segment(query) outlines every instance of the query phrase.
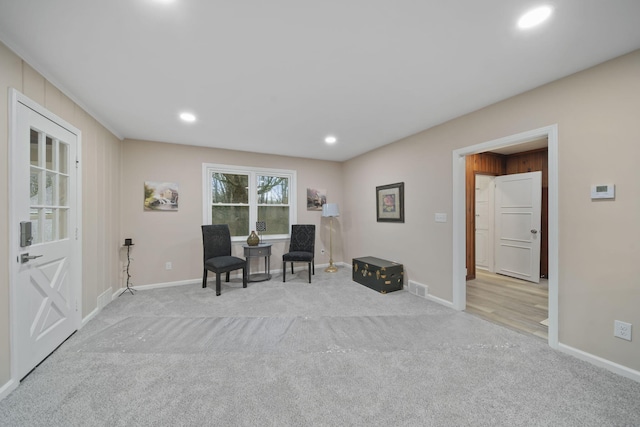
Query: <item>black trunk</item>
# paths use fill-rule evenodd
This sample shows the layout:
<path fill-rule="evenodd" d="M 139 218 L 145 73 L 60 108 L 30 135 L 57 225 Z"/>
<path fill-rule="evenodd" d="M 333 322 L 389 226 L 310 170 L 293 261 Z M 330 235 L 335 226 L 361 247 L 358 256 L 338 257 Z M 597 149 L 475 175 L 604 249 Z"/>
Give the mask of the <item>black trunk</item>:
<path fill-rule="evenodd" d="M 352 262 L 353 267 L 352 276 L 353 280 L 374 290 L 384 293 L 400 290 L 403 288 L 403 265 L 393 262 L 373 257 L 354 258 Z"/>

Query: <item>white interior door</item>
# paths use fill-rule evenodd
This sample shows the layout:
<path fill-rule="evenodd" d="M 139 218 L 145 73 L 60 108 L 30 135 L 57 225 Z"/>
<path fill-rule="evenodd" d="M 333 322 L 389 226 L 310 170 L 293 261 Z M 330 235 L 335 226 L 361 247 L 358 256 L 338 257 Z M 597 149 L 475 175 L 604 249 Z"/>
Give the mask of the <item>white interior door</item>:
<path fill-rule="evenodd" d="M 540 278 L 540 237 L 542 192 L 541 185 L 541 171 L 527 173 L 499 176 L 495 178 L 495 205 L 496 249 L 495 253 L 496 267 L 496 272 L 502 274 L 537 283 Z"/>
<path fill-rule="evenodd" d="M 493 272 L 494 270 L 494 244 L 493 246 L 494 234 L 493 226 L 494 220 L 494 177 L 489 175 L 475 175 L 475 250 L 476 267 Z"/>
<path fill-rule="evenodd" d="M 12 295 L 11 299 L 14 374 L 19 380 L 25 376 L 78 328 L 80 323 L 79 303 L 81 274 L 79 244 L 77 233 L 78 209 L 77 155 L 78 147 L 78 134 L 67 129 L 26 105 L 20 96 L 14 93 L 12 129 L 12 216 L 14 231 L 11 244 L 14 257 L 11 283 Z M 31 227 L 31 237 L 26 228 Z"/>

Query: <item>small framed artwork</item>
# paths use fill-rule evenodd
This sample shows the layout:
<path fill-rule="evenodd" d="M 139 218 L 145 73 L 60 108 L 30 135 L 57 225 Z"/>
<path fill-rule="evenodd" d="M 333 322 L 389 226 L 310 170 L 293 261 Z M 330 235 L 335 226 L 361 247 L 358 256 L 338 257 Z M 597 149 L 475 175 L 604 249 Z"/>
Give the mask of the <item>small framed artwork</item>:
<path fill-rule="evenodd" d="M 404 182 L 398 183 L 381 186 L 376 187 L 377 209 L 377 222 L 397 222 L 404 223 Z"/>
<path fill-rule="evenodd" d="M 326 202 L 326 190 L 311 188 L 307 188 L 307 211 L 321 211 L 323 206 Z"/>
<path fill-rule="evenodd" d="M 178 201 L 179 195 L 177 183 L 167 182 L 145 181 L 144 186 L 144 211 L 178 211 Z"/>

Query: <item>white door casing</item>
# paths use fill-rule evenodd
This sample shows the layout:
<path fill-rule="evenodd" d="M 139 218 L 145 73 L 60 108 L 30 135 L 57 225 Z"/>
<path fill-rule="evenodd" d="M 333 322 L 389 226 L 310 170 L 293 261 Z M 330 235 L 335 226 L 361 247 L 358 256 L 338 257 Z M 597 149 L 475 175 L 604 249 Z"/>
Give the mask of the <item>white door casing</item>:
<path fill-rule="evenodd" d="M 475 177 L 475 252 L 476 268 L 487 270 L 493 272 L 494 270 L 494 249 L 493 242 L 494 234 L 493 230 L 494 218 L 494 212 L 493 197 L 494 189 L 494 176 L 478 174 Z"/>
<path fill-rule="evenodd" d="M 547 138 L 548 142 L 548 242 L 549 264 L 548 275 L 549 297 L 548 304 L 549 314 L 548 345 L 556 350 L 560 348 L 558 333 L 559 291 L 559 280 L 558 276 L 559 260 L 559 208 L 559 184 L 558 161 L 559 133 L 557 123 L 547 126 L 472 145 L 458 149 L 452 151 L 453 190 L 452 241 L 452 255 L 453 259 L 452 268 L 453 288 L 452 307 L 457 310 L 464 310 L 466 306 L 466 200 L 465 184 L 466 180 L 466 156 L 517 145 L 541 138 Z"/>
<path fill-rule="evenodd" d="M 541 171 L 500 176 L 495 178 L 495 260 L 497 273 L 537 283 L 540 279 L 541 201 L 542 203 Z"/>
<path fill-rule="evenodd" d="M 14 90 L 11 90 L 10 197 L 11 232 L 10 237 L 11 262 L 10 291 L 12 363 L 12 378 L 20 380 L 53 351 L 81 325 L 81 248 L 79 232 L 80 216 L 80 182 L 77 161 L 79 154 L 80 132 L 56 116 Z M 31 223 L 33 240 L 30 246 L 20 242 L 21 222 Z"/>

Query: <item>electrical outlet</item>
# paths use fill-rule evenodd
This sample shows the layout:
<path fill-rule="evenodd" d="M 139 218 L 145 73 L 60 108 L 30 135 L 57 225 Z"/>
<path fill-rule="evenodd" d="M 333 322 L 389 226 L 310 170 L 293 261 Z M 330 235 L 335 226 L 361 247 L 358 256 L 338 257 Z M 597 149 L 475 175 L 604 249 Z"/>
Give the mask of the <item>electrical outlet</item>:
<path fill-rule="evenodd" d="M 631 341 L 632 324 L 616 320 L 614 322 L 614 336 L 630 341 Z"/>
<path fill-rule="evenodd" d="M 166 270 L 171 270 L 172 268 L 172 262 L 166 262 L 165 267 Z"/>

